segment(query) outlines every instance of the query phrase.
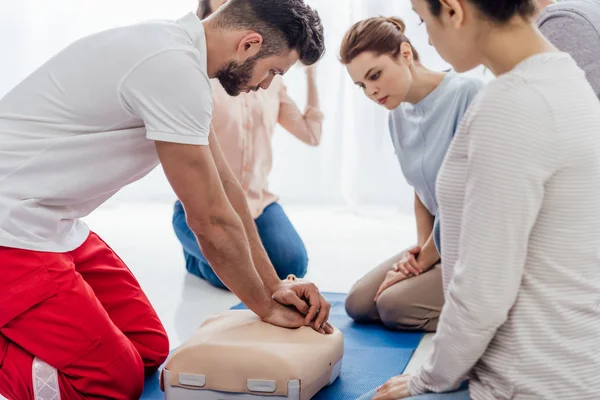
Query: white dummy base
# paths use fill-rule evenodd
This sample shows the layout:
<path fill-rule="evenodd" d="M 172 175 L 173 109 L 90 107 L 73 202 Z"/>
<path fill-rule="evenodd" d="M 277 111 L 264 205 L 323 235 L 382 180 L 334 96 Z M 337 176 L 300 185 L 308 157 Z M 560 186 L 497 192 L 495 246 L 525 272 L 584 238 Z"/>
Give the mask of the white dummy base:
<path fill-rule="evenodd" d="M 299 380 L 293 380 L 288 382 L 288 396 L 279 396 L 244 393 L 229 393 L 211 390 L 195 389 L 190 389 L 178 387 L 173 387 L 167 384 L 170 380 L 170 371 L 166 369 L 163 372 L 165 376 L 165 399 L 168 400 L 300 400 L 301 385 Z M 339 376 L 342 364 L 342 359 L 336 363 L 332 371 L 327 385 L 331 385 Z"/>

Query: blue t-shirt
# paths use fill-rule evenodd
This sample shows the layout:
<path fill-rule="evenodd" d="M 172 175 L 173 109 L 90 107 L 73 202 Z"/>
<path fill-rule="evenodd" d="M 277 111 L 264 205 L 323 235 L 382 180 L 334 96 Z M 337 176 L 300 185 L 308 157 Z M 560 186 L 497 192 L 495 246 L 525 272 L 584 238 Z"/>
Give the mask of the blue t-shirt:
<path fill-rule="evenodd" d="M 389 122 L 390 131 L 396 154 L 404 176 L 407 181 L 414 189 L 418 197 L 431 214 L 437 217 L 438 207 L 435 186 L 438 173 L 455 132 L 469 106 L 480 89 L 485 86 L 484 82 L 476 78 L 460 75 L 452 71 L 447 73 L 439 85 L 429 94 L 417 104 L 403 103 L 390 113 Z M 439 250 L 439 240 L 435 240 Z"/>

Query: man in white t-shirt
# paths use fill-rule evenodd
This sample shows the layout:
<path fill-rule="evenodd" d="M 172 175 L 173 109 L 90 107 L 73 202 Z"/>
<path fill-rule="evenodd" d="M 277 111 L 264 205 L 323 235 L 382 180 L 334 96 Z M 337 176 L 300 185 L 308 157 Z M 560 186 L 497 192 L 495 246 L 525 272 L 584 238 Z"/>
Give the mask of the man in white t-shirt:
<path fill-rule="evenodd" d="M 266 322 L 287 327 L 309 325 L 323 334 L 332 331 L 328 323 L 329 305 L 311 282 L 279 280 L 261 244 L 241 188 L 227 166 L 214 136 L 209 140 L 212 107 L 210 78 L 217 78 L 230 95 L 268 87 L 275 75 L 285 73 L 297 60 L 310 66 L 324 53 L 323 29 L 318 15 L 301 0 L 232 0 L 203 22 L 193 12 L 176 21 L 156 21 L 108 30 L 76 41 L 30 75 L 0 101 L 0 394 L 10 399 L 79 398 L 135 399 L 141 395 L 144 375 L 153 373 L 168 355 L 169 345 L 164 328 L 133 275 L 118 256 L 80 220 L 126 185 L 143 177 L 160 163 L 172 187 L 185 208 L 188 223 L 216 274 L 245 304 Z"/>

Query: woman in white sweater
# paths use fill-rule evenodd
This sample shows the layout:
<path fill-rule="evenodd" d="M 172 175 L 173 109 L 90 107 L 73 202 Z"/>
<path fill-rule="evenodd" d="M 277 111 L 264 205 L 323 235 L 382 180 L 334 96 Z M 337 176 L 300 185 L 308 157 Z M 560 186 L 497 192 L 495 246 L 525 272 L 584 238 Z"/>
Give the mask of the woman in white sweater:
<path fill-rule="evenodd" d="M 419 399 L 598 399 L 600 395 L 600 219 L 600 103 L 582 71 L 568 54 L 560 52 L 540 34 L 531 18 L 534 11 L 534 0 L 412 0 L 413 8 L 426 25 L 430 40 L 444 59 L 460 73 L 482 64 L 497 76 L 476 98 L 465 116 L 439 173 L 437 189 L 441 221 L 441 246 L 445 300 L 431 354 L 421 369 L 414 374 L 395 377 L 367 397 L 376 400 L 398 399 L 434 392 Z M 468 390 L 455 390 L 468 379 Z"/>

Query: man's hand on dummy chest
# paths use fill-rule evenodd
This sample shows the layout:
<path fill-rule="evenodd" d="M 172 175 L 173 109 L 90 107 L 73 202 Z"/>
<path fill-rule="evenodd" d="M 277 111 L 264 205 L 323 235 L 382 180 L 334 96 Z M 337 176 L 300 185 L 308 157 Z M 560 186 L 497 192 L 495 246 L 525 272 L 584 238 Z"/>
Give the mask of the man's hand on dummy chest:
<path fill-rule="evenodd" d="M 317 331 L 324 334 L 329 334 L 333 332 L 333 329 L 327 321 L 329 316 L 331 306 L 323 297 L 316 286 L 312 283 L 305 280 L 299 279 L 290 274 L 286 280 L 282 281 L 273 291 L 272 299 L 284 306 L 290 306 L 296 308 L 304 317 L 304 325 L 310 326 Z"/>
<path fill-rule="evenodd" d="M 304 319 L 304 315 L 300 314 L 297 310 L 292 307 L 283 305 L 273 300 L 268 314 L 262 318 L 264 322 L 266 322 L 272 325 L 288 328 L 297 328 L 305 326 Z"/>

